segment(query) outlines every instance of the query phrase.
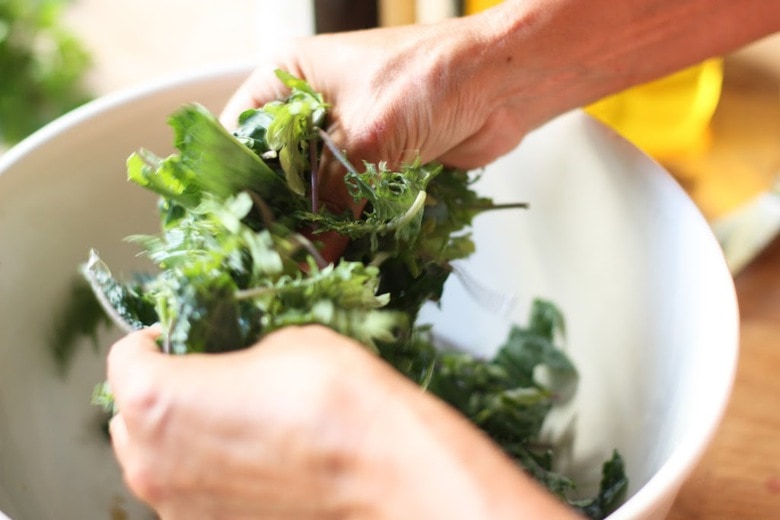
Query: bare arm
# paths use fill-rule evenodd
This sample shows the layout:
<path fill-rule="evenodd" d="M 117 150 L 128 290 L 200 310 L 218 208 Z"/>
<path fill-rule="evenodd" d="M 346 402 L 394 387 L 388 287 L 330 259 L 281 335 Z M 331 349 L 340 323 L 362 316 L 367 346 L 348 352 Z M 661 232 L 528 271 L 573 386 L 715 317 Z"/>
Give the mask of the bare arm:
<path fill-rule="evenodd" d="M 581 106 L 630 86 L 654 79 L 713 56 L 722 55 L 780 29 L 780 4 L 772 0 L 632 0 L 542 0 L 529 2 L 509 0 L 474 22 L 491 36 L 479 75 L 485 78 L 494 78 L 500 85 L 493 99 L 503 103 L 509 118 L 523 118 L 528 127 L 533 128 L 564 111 Z"/>
<path fill-rule="evenodd" d="M 721 55 L 780 29 L 780 4 L 775 0 L 508 0 L 480 14 L 424 26 L 397 27 L 311 37 L 300 40 L 271 63 L 261 66 L 227 105 L 223 120 L 230 125 L 241 110 L 271 100 L 281 94 L 270 70 L 280 66 L 306 79 L 334 105 L 331 128 L 335 141 L 355 160 L 401 162 L 419 154 L 423 161 L 437 160 L 466 169 L 483 166 L 513 148 L 527 132 L 564 112 L 631 86 L 663 75 L 711 56 Z"/>

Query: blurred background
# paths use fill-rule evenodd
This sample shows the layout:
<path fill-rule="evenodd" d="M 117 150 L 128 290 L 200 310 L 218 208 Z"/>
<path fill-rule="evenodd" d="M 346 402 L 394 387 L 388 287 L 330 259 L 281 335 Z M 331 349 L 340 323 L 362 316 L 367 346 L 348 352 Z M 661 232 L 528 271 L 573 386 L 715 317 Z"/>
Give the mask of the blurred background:
<path fill-rule="evenodd" d="M 289 38 L 300 35 L 377 26 L 425 22 L 472 13 L 496 4 L 501 0 L 224 0 L 217 2 L 203 0 L 0 0 L 0 152 L 52 119 L 95 97 L 196 68 L 235 62 L 257 61 Z M 641 85 L 585 108 L 618 131 L 665 166 L 693 198 L 720 237 L 735 273 L 780 230 L 780 206 L 777 183 L 780 170 L 780 34 L 756 43 L 729 56 L 714 59 L 647 85 Z"/>

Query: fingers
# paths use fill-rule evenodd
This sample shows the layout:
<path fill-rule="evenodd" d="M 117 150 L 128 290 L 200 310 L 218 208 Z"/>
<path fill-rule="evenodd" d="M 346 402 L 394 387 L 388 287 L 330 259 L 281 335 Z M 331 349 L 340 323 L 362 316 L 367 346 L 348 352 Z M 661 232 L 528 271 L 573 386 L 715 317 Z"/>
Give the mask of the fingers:
<path fill-rule="evenodd" d="M 148 431 L 164 413 L 166 402 L 163 386 L 166 381 L 167 364 L 172 361 L 171 357 L 161 353 L 155 341 L 160 333 L 159 327 L 153 327 L 131 333 L 115 343 L 108 354 L 107 365 L 108 382 L 118 412 L 110 423 L 110 431 L 115 449 L 121 461 L 130 440 L 141 431 Z"/>
<path fill-rule="evenodd" d="M 129 433 L 124 419 L 121 414 L 117 414 L 109 422 L 109 432 L 112 446 L 116 458 L 122 468 L 123 478 L 130 489 L 141 499 L 148 502 L 148 498 L 142 491 L 145 486 L 140 484 L 143 479 L 138 477 L 138 471 L 133 468 L 140 467 L 136 459 L 144 460 L 146 457 L 140 454 Z"/>
<path fill-rule="evenodd" d="M 109 432 L 114 453 L 123 471 L 124 478 L 129 488 L 140 498 L 154 507 L 158 506 L 160 494 L 170 474 L 170 464 L 166 465 L 161 453 L 171 450 L 167 426 L 172 408 L 170 386 L 169 365 L 180 360 L 160 352 L 156 340 L 161 332 L 159 326 L 132 332 L 115 343 L 109 352 L 107 364 L 108 380 L 118 412 L 109 422 Z"/>
<path fill-rule="evenodd" d="M 113 392 L 117 398 L 116 390 L 124 388 L 128 382 L 133 380 L 139 372 L 147 372 L 145 365 L 154 364 L 161 355 L 156 340 L 161 331 L 159 327 L 155 326 L 130 333 L 118 341 L 112 346 L 107 359 L 107 369 L 108 379 Z"/>
<path fill-rule="evenodd" d="M 288 92 L 285 86 L 276 76 L 274 71 L 277 67 L 270 65 L 264 65 L 256 68 L 253 72 L 234 93 L 225 106 L 219 118 L 221 124 L 230 130 L 235 129 L 240 115 L 247 110 L 260 107 L 267 102 L 283 98 Z"/>
<path fill-rule="evenodd" d="M 438 160 L 449 166 L 469 170 L 483 167 L 514 149 L 528 130 L 525 126 L 527 123 L 521 118 L 517 116 L 517 112 L 510 108 L 500 107 L 486 112 L 488 116 L 481 124 L 477 123 L 478 118 L 472 117 L 473 130 L 457 143 L 450 143 L 450 148 L 439 155 Z"/>
<path fill-rule="evenodd" d="M 117 413 L 109 422 L 109 432 L 112 445 L 119 461 L 123 467 L 126 463 L 125 457 L 128 451 L 129 441 L 129 436 L 127 431 L 127 427 L 122 416 Z"/>

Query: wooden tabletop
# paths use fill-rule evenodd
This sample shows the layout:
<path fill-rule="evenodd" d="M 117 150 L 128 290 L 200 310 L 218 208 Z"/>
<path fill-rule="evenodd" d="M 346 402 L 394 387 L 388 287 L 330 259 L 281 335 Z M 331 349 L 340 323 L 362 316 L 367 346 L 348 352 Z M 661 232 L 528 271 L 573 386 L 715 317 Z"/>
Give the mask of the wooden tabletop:
<path fill-rule="evenodd" d="M 681 490 L 667 520 L 765 520 L 780 519 L 780 236 L 734 277 L 741 317 L 740 350 L 737 372 L 731 399 L 719 429 L 700 463 Z M 712 144 L 701 156 L 669 167 L 678 177 L 705 214 L 714 217 L 734 209 L 736 204 L 767 188 L 780 172 L 780 99 L 777 95 L 780 84 L 780 74 L 768 74 L 767 69 L 754 67 L 748 61 L 726 60 L 724 86 L 721 101 L 711 126 Z"/>
<path fill-rule="evenodd" d="M 710 447 L 688 481 L 681 490 L 667 520 L 761 520 L 780 519 L 780 239 L 776 239 L 752 264 L 734 278 L 741 315 L 741 340 L 738 366 L 732 397 L 720 427 Z"/>

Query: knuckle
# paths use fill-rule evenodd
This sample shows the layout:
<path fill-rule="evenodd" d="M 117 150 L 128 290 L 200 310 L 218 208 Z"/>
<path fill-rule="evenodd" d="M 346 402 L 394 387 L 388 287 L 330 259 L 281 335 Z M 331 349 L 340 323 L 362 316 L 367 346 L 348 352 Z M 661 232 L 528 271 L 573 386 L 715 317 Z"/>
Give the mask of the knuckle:
<path fill-rule="evenodd" d="M 161 400 L 160 393 L 157 385 L 153 382 L 153 378 L 146 374 L 134 378 L 130 385 L 124 391 L 121 404 L 122 413 L 131 412 L 140 413 L 146 415 L 151 411 L 159 407 Z"/>
<path fill-rule="evenodd" d="M 165 480 L 161 478 L 159 470 L 146 463 L 136 462 L 124 468 L 124 480 L 129 489 L 138 497 L 144 501 L 152 505 L 160 503 L 165 497 L 167 493 L 164 484 Z"/>
<path fill-rule="evenodd" d="M 169 421 L 172 406 L 169 401 L 173 398 L 166 391 L 166 385 L 155 376 L 153 372 L 136 372 L 128 383 L 122 388 L 120 393 L 115 393 L 116 404 L 129 428 L 137 434 L 155 438 L 161 438 L 165 432 L 166 425 Z"/>

